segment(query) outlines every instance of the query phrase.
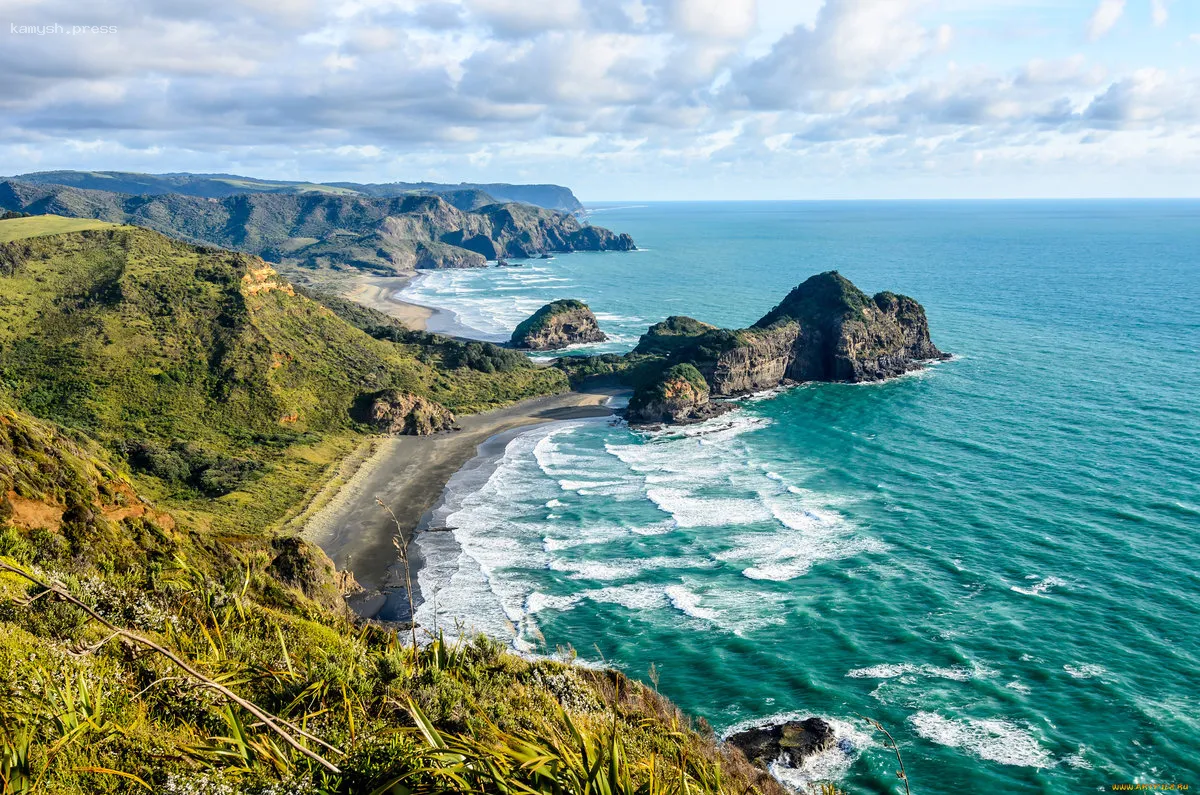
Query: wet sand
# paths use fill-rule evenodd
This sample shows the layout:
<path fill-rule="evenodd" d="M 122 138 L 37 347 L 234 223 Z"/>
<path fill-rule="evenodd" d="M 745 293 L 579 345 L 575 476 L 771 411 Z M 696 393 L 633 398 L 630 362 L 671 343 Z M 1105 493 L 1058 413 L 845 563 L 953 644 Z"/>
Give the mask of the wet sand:
<path fill-rule="evenodd" d="M 450 477 L 474 457 L 486 440 L 512 429 L 563 420 L 612 415 L 605 403 L 621 389 L 601 389 L 535 398 L 489 412 L 461 417 L 458 424 L 463 429 L 427 437 L 400 436 L 381 440 L 375 453 L 360 466 L 336 496 L 307 522 L 301 535 L 320 546 L 341 570 L 350 570 L 366 591 L 349 600 L 353 608 L 366 617 L 375 617 L 386 601 L 385 591 L 403 587 L 403 576 L 392 541 L 398 529 L 410 538 L 424 516 L 437 504 Z M 379 496 L 396 514 L 397 523 L 374 501 Z M 414 584 L 419 561 L 412 560 Z"/>
<path fill-rule="evenodd" d="M 394 296 L 409 284 L 416 276 L 388 277 L 361 276 L 353 279 L 343 293 L 343 297 L 396 318 L 405 324 L 408 328 L 416 330 L 428 330 L 432 318 L 438 314 L 447 314 L 435 309 L 410 303 L 398 299 Z"/>

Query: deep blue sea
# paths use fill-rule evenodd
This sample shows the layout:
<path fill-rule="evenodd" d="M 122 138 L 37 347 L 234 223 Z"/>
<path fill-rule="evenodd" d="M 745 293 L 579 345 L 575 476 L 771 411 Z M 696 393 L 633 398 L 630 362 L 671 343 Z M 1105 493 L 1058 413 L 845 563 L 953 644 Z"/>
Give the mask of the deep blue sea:
<path fill-rule="evenodd" d="M 895 761 L 857 714 L 878 718 L 899 740 L 915 793 L 1078 793 L 1133 782 L 1200 782 L 1200 202 L 683 203 L 594 207 L 592 222 L 632 234 L 642 250 L 629 253 L 571 254 L 514 268 L 429 273 L 405 292 L 410 300 L 451 310 L 462 324 L 499 340 L 535 308 L 556 297 L 588 301 L 612 339 L 588 350 L 627 351 L 649 324 L 675 313 L 734 328 L 751 324 L 808 275 L 836 268 L 867 292 L 890 290 L 915 296 L 927 309 L 935 343 L 956 357 L 917 374 L 880 385 L 811 384 L 756 397 L 735 413 L 686 429 L 641 434 L 605 420 L 559 423 L 501 440 L 453 480 L 437 518 L 456 532 L 424 535 L 423 622 L 448 626 L 456 619 L 535 653 L 573 646 L 582 658 L 615 665 L 646 682 L 653 663 L 662 692 L 720 731 L 781 715 L 821 715 L 833 722 L 845 743 L 797 770 L 776 771 L 799 790 L 816 781 L 835 780 L 853 793 L 896 792 Z"/>

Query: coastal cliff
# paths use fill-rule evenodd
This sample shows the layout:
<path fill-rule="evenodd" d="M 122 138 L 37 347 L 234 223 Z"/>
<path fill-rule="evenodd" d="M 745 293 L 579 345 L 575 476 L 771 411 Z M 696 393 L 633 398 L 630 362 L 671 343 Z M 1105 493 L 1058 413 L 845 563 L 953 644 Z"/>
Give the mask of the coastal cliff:
<path fill-rule="evenodd" d="M 562 365 L 570 372 L 571 368 L 622 373 L 637 387 L 626 416 L 631 423 L 690 422 L 713 415 L 709 398 L 730 397 L 792 383 L 811 381 L 865 382 L 895 377 L 920 367 L 926 361 L 947 358 L 931 341 L 925 309 L 912 298 L 885 291 L 869 297 L 835 270 L 811 277 L 791 291 L 782 302 L 748 329 L 732 330 L 717 328 L 686 317 L 674 316 L 650 328 L 622 364 L 589 362 Z M 668 375 L 680 364 L 689 365 L 704 381 L 707 389 L 682 390 L 679 379 Z M 671 400 L 663 400 L 664 390 L 672 395 Z"/>
<path fill-rule="evenodd" d="M 727 405 L 709 402 L 710 388 L 703 375 L 691 364 L 682 363 L 673 366 L 652 383 L 636 391 L 631 398 L 627 411 L 627 417 L 632 416 L 642 423 L 683 423 L 696 422 L 716 416 L 729 409 Z"/>
<path fill-rule="evenodd" d="M 521 323 L 513 333 L 510 344 L 515 348 L 539 351 L 561 349 L 569 345 L 604 341 L 608 338 L 600 329 L 593 313 L 585 303 L 571 299 L 562 299 L 543 306 L 533 315 Z"/>
<path fill-rule="evenodd" d="M 418 269 L 483 267 L 488 260 L 531 257 L 553 252 L 590 251 L 628 251 L 636 248 L 631 236 L 584 224 L 573 215 L 519 202 L 478 204 L 479 194 L 456 206 L 457 194 L 422 193 L 386 196 L 346 195 L 323 192 L 251 192 L 212 198 L 174 193 L 135 196 L 109 191 L 7 180 L 0 182 L 0 210 L 96 219 L 145 227 L 194 244 L 212 245 L 258 255 L 285 268 L 291 278 L 309 277 L 312 271 L 367 271 L 385 275 L 411 274 Z"/>

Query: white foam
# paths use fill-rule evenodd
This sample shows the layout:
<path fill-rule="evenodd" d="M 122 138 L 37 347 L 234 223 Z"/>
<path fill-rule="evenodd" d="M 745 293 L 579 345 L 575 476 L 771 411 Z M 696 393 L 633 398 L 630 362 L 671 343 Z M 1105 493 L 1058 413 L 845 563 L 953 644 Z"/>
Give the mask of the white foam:
<path fill-rule="evenodd" d="M 917 675 L 935 678 L 943 678 L 961 682 L 971 680 L 972 672 L 962 666 L 941 667 L 925 664 L 899 663 L 901 664 L 880 664 L 868 667 L 854 669 L 848 672 L 845 676 L 852 678 L 890 679 L 906 675 Z"/>
<path fill-rule="evenodd" d="M 670 514 L 679 527 L 716 527 L 751 524 L 771 520 L 771 514 L 761 502 L 755 499 L 721 498 L 707 498 L 695 497 L 687 490 L 678 488 L 647 489 L 646 496 L 664 512 Z"/>
<path fill-rule="evenodd" d="M 1041 768 L 1054 766 L 1053 757 L 1040 743 L 1030 729 L 1021 727 L 1005 719 L 949 719 L 937 713 L 921 711 L 909 717 L 908 721 L 921 737 L 941 745 L 965 751 L 981 759 L 1007 765 Z"/>
<path fill-rule="evenodd" d="M 1075 769 L 1093 769 L 1093 765 L 1086 757 L 1088 749 L 1085 745 L 1080 745 L 1077 753 L 1063 758 L 1063 763 Z"/>
<path fill-rule="evenodd" d="M 666 569 L 679 570 L 712 567 L 712 562 L 705 558 L 692 558 L 660 556 L 639 559 L 629 558 L 598 561 L 565 560 L 559 559 L 551 561 L 549 565 L 550 570 L 568 573 L 572 579 L 609 580 L 633 578 L 647 571 Z"/>
<path fill-rule="evenodd" d="M 1065 664 L 1063 668 L 1072 678 L 1079 679 L 1087 679 L 1103 677 L 1108 673 L 1107 669 L 1097 664 L 1085 663 L 1077 665 Z"/>
<path fill-rule="evenodd" d="M 660 523 L 651 525 L 639 526 L 630 528 L 630 533 L 641 536 L 652 536 L 665 535 L 678 527 L 673 520 L 666 520 Z"/>
<path fill-rule="evenodd" d="M 551 508 L 555 508 L 564 507 L 566 504 L 561 501 L 557 499 L 552 499 L 544 503 L 544 507 Z"/>
<path fill-rule="evenodd" d="M 792 767 L 776 762 L 768 766 L 771 775 L 792 790 L 801 793 L 817 793 L 821 784 L 825 782 L 836 782 L 845 778 L 863 751 L 877 745 L 871 734 L 850 721 L 826 716 L 819 716 L 834 730 L 835 744 L 824 752 L 807 757 L 800 767 Z M 803 720 L 814 716 L 810 713 L 790 712 L 772 716 L 768 718 L 744 721 L 728 728 L 721 735 L 724 740 L 731 735 L 754 727 Z"/>
<path fill-rule="evenodd" d="M 1067 585 L 1064 581 L 1056 577 L 1050 576 L 1041 579 L 1031 587 L 1011 586 L 1010 590 L 1031 596 L 1046 597 L 1048 592 L 1055 587 L 1061 587 Z M 1029 575 L 1027 579 L 1034 580 L 1038 579 L 1038 575 Z"/>
<path fill-rule="evenodd" d="M 583 489 L 597 489 L 605 487 L 624 485 L 624 481 L 618 480 L 601 481 L 583 480 L 558 480 L 559 486 L 565 491 L 577 491 Z"/>
<path fill-rule="evenodd" d="M 857 534 L 853 527 L 836 514 L 808 506 L 807 501 L 798 501 L 786 494 L 763 498 L 763 503 L 771 517 L 784 528 L 773 532 L 749 532 L 734 536 L 732 548 L 715 556 L 721 560 L 734 563 L 751 563 L 742 572 L 746 578 L 760 580 L 786 581 L 805 575 L 817 562 L 842 559 L 864 553 L 885 552 L 886 546 L 875 539 Z"/>
<path fill-rule="evenodd" d="M 671 585 L 663 590 L 674 608 L 689 616 L 700 619 L 714 620 L 721 615 L 721 611 L 708 608 L 700 607 L 701 596 L 680 585 Z"/>

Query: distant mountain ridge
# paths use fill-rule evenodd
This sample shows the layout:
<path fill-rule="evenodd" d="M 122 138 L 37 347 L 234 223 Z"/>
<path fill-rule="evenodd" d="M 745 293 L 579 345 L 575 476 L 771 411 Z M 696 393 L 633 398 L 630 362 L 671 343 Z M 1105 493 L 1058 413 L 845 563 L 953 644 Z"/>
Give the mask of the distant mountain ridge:
<path fill-rule="evenodd" d="M 379 198 L 387 198 L 415 194 L 438 194 L 462 209 L 475 209 L 462 206 L 448 196 L 462 194 L 486 194 L 486 199 L 475 206 L 499 202 L 519 202 L 573 214 L 585 208 L 569 188 L 553 184 L 463 183 L 456 185 L 429 182 L 360 184 L 351 182 L 316 183 L 305 181 L 270 180 L 222 173 L 203 174 L 182 172 L 158 174 L 132 172 L 59 170 L 13 175 L 10 179 L 33 184 L 65 186 L 135 195 L 179 194 L 207 198 L 223 198 L 242 193 L 318 193 L 337 195 L 358 195 Z"/>
<path fill-rule="evenodd" d="M 635 246 L 631 237 L 584 224 L 572 215 L 522 203 L 496 203 L 480 191 L 461 191 L 451 194 L 412 193 L 389 197 L 310 191 L 238 193 L 220 198 L 171 193 L 133 195 L 45 183 L 0 180 L 0 209 L 38 214 L 54 214 L 143 226 L 192 243 L 213 245 L 258 255 L 291 269 L 366 270 L 389 275 L 409 273 L 416 269 L 484 266 L 487 260 L 570 251 L 632 250 Z"/>

